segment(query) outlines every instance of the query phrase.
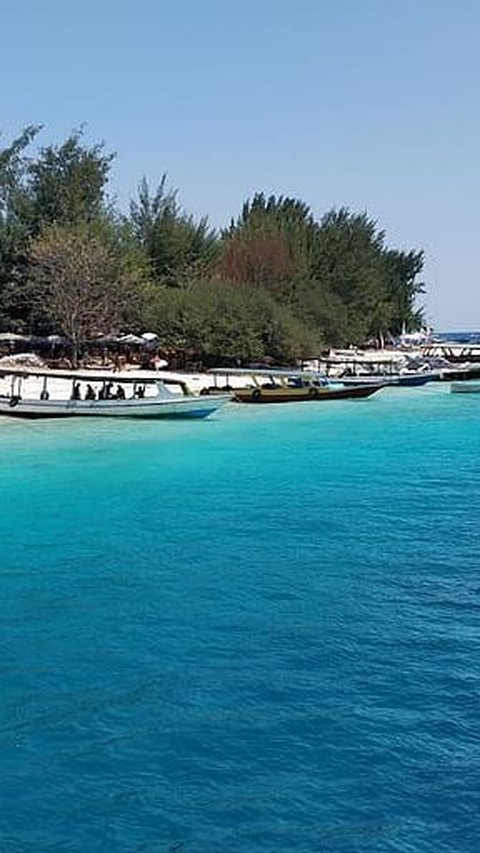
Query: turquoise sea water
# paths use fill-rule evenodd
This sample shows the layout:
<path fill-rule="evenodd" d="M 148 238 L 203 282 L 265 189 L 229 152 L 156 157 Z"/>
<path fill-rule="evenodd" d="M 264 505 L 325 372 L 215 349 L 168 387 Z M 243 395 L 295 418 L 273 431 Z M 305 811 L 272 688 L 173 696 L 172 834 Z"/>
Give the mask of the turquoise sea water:
<path fill-rule="evenodd" d="M 234 406 L 207 422 L 120 423 L 96 422 L 0 423 L 1 708 L 0 850 L 219 853 L 415 851 L 478 853 L 480 841 L 480 397 L 448 394 L 448 386 L 432 385 L 419 389 L 388 389 L 366 401 L 262 407 Z"/>

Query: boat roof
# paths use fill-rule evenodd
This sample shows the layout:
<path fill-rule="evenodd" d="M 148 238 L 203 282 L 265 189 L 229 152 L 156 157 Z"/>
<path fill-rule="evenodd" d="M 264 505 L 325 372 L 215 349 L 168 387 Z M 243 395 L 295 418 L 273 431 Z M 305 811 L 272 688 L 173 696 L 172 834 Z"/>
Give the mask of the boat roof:
<path fill-rule="evenodd" d="M 319 363 L 331 365 L 335 365 L 352 364 L 370 366 L 389 364 L 395 364 L 404 359 L 409 355 L 405 352 L 398 352 L 378 356 L 340 355 L 323 356 L 318 359 Z"/>
<path fill-rule="evenodd" d="M 77 371 L 67 370 L 52 370 L 47 368 L 7 367 L 0 366 L 0 377 L 9 377 L 32 378 L 63 379 L 72 381 L 97 382 L 130 383 L 152 384 L 159 381 L 180 383 L 182 379 L 174 379 L 169 376 L 164 376 L 160 373 L 155 373 L 138 371 L 120 372 L 114 372 L 102 370 L 81 370 Z"/>
<path fill-rule="evenodd" d="M 207 371 L 209 374 L 225 376 L 247 376 L 288 377 L 313 377 L 321 374 L 316 371 L 304 371 L 293 368 L 292 369 L 284 368 L 212 368 Z"/>

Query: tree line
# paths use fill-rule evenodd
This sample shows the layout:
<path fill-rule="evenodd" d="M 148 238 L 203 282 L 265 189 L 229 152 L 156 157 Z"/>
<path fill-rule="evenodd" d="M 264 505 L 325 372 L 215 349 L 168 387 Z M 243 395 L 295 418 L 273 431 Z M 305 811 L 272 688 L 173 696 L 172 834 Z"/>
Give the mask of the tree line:
<path fill-rule="evenodd" d="M 36 147 L 40 126 L 30 126 L 0 152 L 0 329 L 41 335 L 59 333 L 69 338 L 74 351 L 98 336 L 145 329 L 157 333 L 165 349 L 188 350 L 208 364 L 231 358 L 243 362 L 268 358 L 281 363 L 317 355 L 324 347 L 356 344 L 419 328 L 424 318 L 416 300 L 425 289 L 418 279 L 424 264 L 423 251 L 404 251 L 388 246 L 385 234 L 366 213 L 353 213 L 345 208 L 327 211 L 318 221 L 307 204 L 298 199 L 258 193 L 245 202 L 239 215 L 220 233 L 209 226 L 207 218 L 196 220 L 183 209 L 164 175 L 155 188 L 142 178 L 127 213 L 119 211 L 106 192 L 114 158 L 101 144 L 86 145 L 81 131 L 71 133 L 61 144 Z"/>

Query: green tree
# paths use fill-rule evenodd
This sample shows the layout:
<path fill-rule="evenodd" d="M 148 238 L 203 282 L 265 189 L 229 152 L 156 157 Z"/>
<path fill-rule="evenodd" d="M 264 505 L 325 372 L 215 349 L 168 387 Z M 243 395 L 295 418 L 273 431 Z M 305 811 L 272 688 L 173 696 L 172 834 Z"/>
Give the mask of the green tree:
<path fill-rule="evenodd" d="M 81 131 L 71 134 L 62 145 L 43 147 L 35 158 L 25 153 L 42 128 L 29 125 L 8 147 L 0 151 L 0 322 L 27 326 L 32 320 L 32 307 L 25 297 L 25 282 L 28 275 L 28 244 L 50 225 L 69 225 L 94 222 L 111 214 L 106 201 L 105 191 L 113 155 L 105 154 L 102 145 L 83 146 Z"/>
<path fill-rule="evenodd" d="M 193 217 L 185 213 L 178 203 L 178 191 L 168 188 L 166 175 L 164 174 L 156 190 L 152 193 L 147 182 L 143 177 L 138 189 L 138 198 L 130 202 L 130 222 L 135 236 L 150 261 L 153 278 L 160 283 L 176 286 L 188 286 L 193 280 L 206 276 L 218 254 L 218 242 L 215 232 L 209 228 L 207 219 L 203 218 L 196 222 Z"/>
<path fill-rule="evenodd" d="M 377 229 L 376 223 L 365 214 L 351 214 L 346 208 L 333 210 L 324 215 L 320 223 L 316 248 L 315 279 L 342 301 L 347 313 L 347 325 L 350 342 L 361 342 L 374 333 L 373 318 L 381 303 L 385 307 L 389 301 L 389 294 L 383 258 L 385 234 Z"/>
<path fill-rule="evenodd" d="M 38 157 L 28 165 L 29 191 L 31 206 L 31 229 L 34 234 L 50 224 L 69 225 L 94 221 L 105 214 L 107 205 L 106 198 L 106 188 L 112 163 L 115 155 L 105 153 L 103 144 L 96 144 L 90 147 L 86 146 L 82 143 L 82 131 L 73 132 L 60 146 L 50 145 L 41 149 Z"/>
<path fill-rule="evenodd" d="M 255 287 L 213 279 L 195 281 L 189 289 L 157 288 L 148 307 L 146 320 L 151 328 L 158 333 L 164 343 L 175 348 L 194 350 L 206 363 L 217 364 L 226 358 L 243 362 L 262 359 L 268 357 L 280 362 L 285 359 L 290 362 L 309 356 L 318 351 L 321 342 L 315 332 L 307 327 L 284 306 L 279 305 L 270 294 Z"/>
<path fill-rule="evenodd" d="M 420 328 L 424 323 L 423 310 L 417 304 L 417 298 L 425 292 L 425 284 L 416 280 L 423 270 L 424 260 L 424 253 L 420 251 L 405 252 L 389 249 L 384 254 L 389 296 L 392 306 L 392 312 L 391 331 L 396 335 L 400 334 L 403 328 L 409 331 L 414 331 Z"/>
<path fill-rule="evenodd" d="M 10 321 L 7 292 L 12 283 L 19 280 L 24 272 L 26 260 L 26 247 L 30 234 L 28 221 L 30 206 L 28 175 L 30 160 L 25 152 L 41 129 L 32 125 L 25 128 L 23 132 L 6 147 L 0 150 L 0 325 L 7 325 Z"/>
<path fill-rule="evenodd" d="M 220 273 L 230 280 L 253 284 L 269 289 L 282 301 L 289 302 L 295 290 L 295 281 L 310 274 L 316 229 L 315 223 L 309 208 L 303 202 L 286 197 L 273 195 L 267 198 L 260 192 L 244 204 L 240 215 L 223 235 L 223 250 L 219 267 Z"/>

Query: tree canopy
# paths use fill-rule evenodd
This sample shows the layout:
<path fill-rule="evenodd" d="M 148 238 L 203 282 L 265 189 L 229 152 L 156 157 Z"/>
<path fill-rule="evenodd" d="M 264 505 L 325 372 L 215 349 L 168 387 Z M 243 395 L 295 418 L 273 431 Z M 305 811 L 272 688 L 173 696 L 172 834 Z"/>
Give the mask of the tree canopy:
<path fill-rule="evenodd" d="M 0 327 L 27 331 L 62 330 L 76 347 L 93 334 L 145 327 L 158 333 L 166 346 L 193 350 L 205 360 L 269 358 L 283 362 L 317 354 L 322 347 L 365 342 L 421 327 L 424 317 L 418 300 L 425 288 L 419 280 L 424 264 L 423 251 L 388 246 L 386 234 L 366 212 L 353 212 L 341 206 L 317 218 L 305 201 L 280 195 L 258 193 L 245 202 L 237 218 L 219 233 L 210 227 L 206 217 L 196 219 L 181 207 L 177 190 L 170 187 L 164 173 L 154 189 L 143 177 L 125 215 L 106 195 L 114 157 L 102 144 L 86 145 L 82 131 L 74 131 L 62 143 L 36 147 L 42 127 L 30 125 L 0 152 Z"/>
<path fill-rule="evenodd" d="M 69 226 L 53 225 L 46 229 L 31 243 L 29 251 L 29 278 L 26 286 L 27 294 L 33 304 L 37 304 L 40 309 L 72 343 L 73 360 L 76 365 L 79 347 L 96 336 L 105 335 L 120 331 L 124 323 L 133 316 L 141 297 L 141 275 L 139 269 L 129 264 L 127 255 L 105 234 L 84 224 Z"/>

